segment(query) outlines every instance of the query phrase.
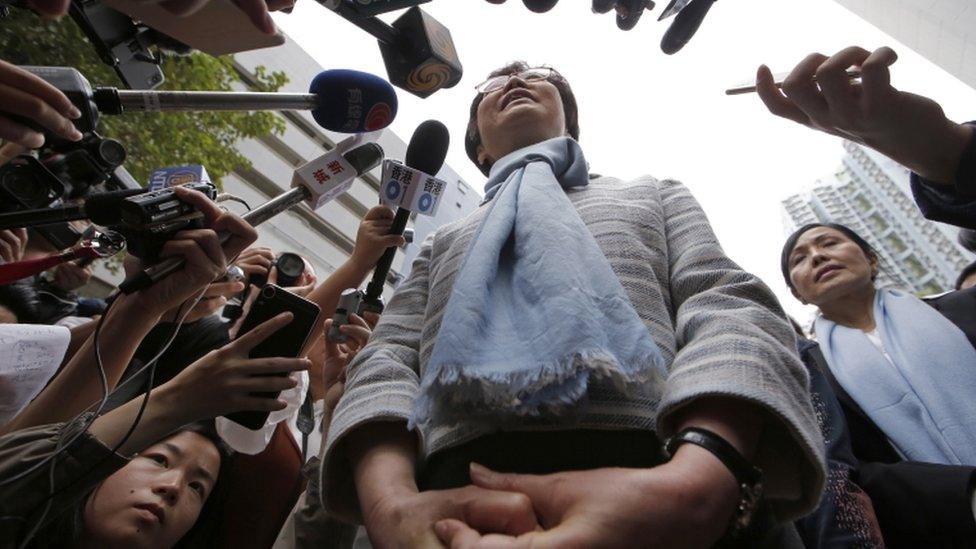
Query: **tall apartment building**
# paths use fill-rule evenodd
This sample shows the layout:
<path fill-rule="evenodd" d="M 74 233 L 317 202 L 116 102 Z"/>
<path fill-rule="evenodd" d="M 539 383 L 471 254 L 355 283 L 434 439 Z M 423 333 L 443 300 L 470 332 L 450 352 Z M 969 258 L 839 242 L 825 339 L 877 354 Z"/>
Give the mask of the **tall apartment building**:
<path fill-rule="evenodd" d="M 784 228 L 788 234 L 806 223 L 819 222 L 837 222 L 848 226 L 861 235 L 879 252 L 882 269 L 878 282 L 882 285 L 897 285 L 921 295 L 937 293 L 951 289 L 960 270 L 972 260 L 972 254 L 957 244 L 955 227 L 929 221 L 923 218 L 911 197 L 908 170 L 882 155 L 852 142 L 844 141 L 843 166 L 833 176 L 818 181 L 809 191 L 791 196 L 782 202 Z"/>
<path fill-rule="evenodd" d="M 972 87 L 976 88 L 976 5 L 970 0 L 835 0 L 840 4 L 930 60 Z"/>
<path fill-rule="evenodd" d="M 359 224 L 368 209 L 379 203 L 380 167 L 356 179 L 348 192 L 315 211 L 303 205 L 275 217 L 260 226 L 257 245 L 266 246 L 276 251 L 297 253 L 310 262 L 320 282 L 346 260 L 352 252 Z M 285 123 L 285 133 L 240 141 L 235 146 L 253 164 L 248 168 L 239 168 L 222 179 L 223 191 L 240 197 L 253 208 L 289 189 L 294 168 L 325 153 L 347 135 L 327 131 L 318 126 L 307 111 L 287 111 L 279 113 Z M 386 289 L 387 299 L 398 281 L 408 274 L 412 259 L 424 237 L 442 224 L 458 219 L 477 207 L 481 197 L 446 163 L 437 176 L 448 183 L 436 217 L 419 217 L 409 224 L 416 230 L 415 243 L 397 251 Z M 324 68 L 291 39 L 287 38 L 283 46 L 234 54 L 234 65 L 246 82 L 254 78 L 256 67 L 263 66 L 268 72 L 283 71 L 290 80 L 280 91 L 305 93 L 309 82 Z M 404 160 L 407 143 L 399 136 L 386 129 L 378 140 L 388 158 Z M 119 283 L 119 277 L 101 269 L 96 273 L 105 286 Z M 230 201 L 230 209 L 244 211 Z"/>

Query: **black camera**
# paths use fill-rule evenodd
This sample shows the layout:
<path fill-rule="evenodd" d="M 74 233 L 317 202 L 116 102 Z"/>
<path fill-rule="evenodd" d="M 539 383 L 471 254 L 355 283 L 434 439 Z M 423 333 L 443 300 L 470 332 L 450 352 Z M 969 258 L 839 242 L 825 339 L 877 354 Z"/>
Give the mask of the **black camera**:
<path fill-rule="evenodd" d="M 78 142 L 51 139 L 40 151 L 37 158 L 29 155 L 20 155 L 0 167 L 0 212 L 10 212 L 56 206 L 68 200 L 86 198 L 94 187 L 100 187 L 104 190 L 133 188 L 133 179 L 121 166 L 126 157 L 126 150 L 120 142 L 89 132 Z M 55 223 L 33 228 L 58 250 L 73 246 L 81 236 L 69 223 Z"/>
<path fill-rule="evenodd" d="M 285 252 L 278 255 L 276 259 L 272 264 L 272 268 L 277 268 L 277 285 L 280 287 L 289 287 L 294 285 L 301 276 L 305 269 L 305 261 L 300 255 L 289 252 Z M 267 283 L 267 275 L 255 275 L 250 278 L 249 284 L 259 287 L 264 287 Z"/>
<path fill-rule="evenodd" d="M 142 259 L 152 261 L 156 259 L 163 246 L 179 231 L 204 228 L 204 216 L 192 205 L 179 200 L 172 187 L 159 190 L 127 197 L 120 205 L 121 224 L 113 228 L 125 236 L 128 246 L 129 253 Z M 208 183 L 190 183 L 184 187 L 202 192 L 212 200 L 216 198 L 216 188 Z"/>

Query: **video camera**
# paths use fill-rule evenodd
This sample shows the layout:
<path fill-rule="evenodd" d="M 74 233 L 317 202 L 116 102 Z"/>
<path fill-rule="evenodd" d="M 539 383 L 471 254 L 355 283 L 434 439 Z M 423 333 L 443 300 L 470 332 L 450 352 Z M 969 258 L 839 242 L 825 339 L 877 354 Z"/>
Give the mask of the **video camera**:
<path fill-rule="evenodd" d="M 141 259 L 151 262 L 156 260 L 163 246 L 179 231 L 204 228 L 204 216 L 192 206 L 178 199 L 171 187 L 127 197 L 119 204 L 120 223 L 110 227 L 125 237 L 129 253 Z M 208 183 L 188 183 L 184 187 L 202 192 L 212 200 L 216 198 L 216 188 Z"/>
<path fill-rule="evenodd" d="M 30 155 L 20 155 L 0 167 L 0 212 L 4 213 L 50 207 L 73 200 L 86 198 L 95 187 L 105 191 L 137 188 L 138 184 L 122 166 L 126 156 L 126 150 L 120 142 L 89 131 L 79 142 L 52 140 L 40 150 L 37 158 Z M 37 226 L 36 231 L 58 249 L 65 249 L 75 244 L 82 235 L 66 223 Z"/>

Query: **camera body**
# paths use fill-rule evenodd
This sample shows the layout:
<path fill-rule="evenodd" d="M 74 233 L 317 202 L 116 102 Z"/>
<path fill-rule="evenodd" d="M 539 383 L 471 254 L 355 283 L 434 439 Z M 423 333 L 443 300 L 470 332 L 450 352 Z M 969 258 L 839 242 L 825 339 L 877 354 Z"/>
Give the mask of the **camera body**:
<path fill-rule="evenodd" d="M 342 343 L 348 340 L 348 336 L 340 332 L 339 328 L 348 323 L 349 315 L 358 313 L 363 294 L 359 289 L 354 288 L 350 288 L 343 291 L 338 302 L 333 318 L 333 323 L 327 335 L 330 341 L 338 343 Z"/>
<path fill-rule="evenodd" d="M 126 198 L 120 206 L 122 224 L 115 228 L 126 237 L 129 253 L 141 259 L 152 261 L 157 258 L 162 248 L 177 232 L 185 230 L 203 228 L 204 224 L 204 217 L 195 207 L 180 200 L 171 187 L 137 195 Z M 207 183 L 190 183 L 184 187 L 202 192 L 212 200 L 216 198 L 216 187 Z"/>
<path fill-rule="evenodd" d="M 45 147 L 40 150 L 37 158 L 30 155 L 19 155 L 0 167 L 0 209 L 2 213 L 44 208 L 60 205 L 64 201 L 88 197 L 94 187 L 102 187 L 105 191 L 132 187 L 119 172 L 125 169 L 121 167 L 126 157 L 126 150 L 120 142 L 89 132 L 78 142 L 51 139 Z M 81 234 L 67 223 L 54 223 L 33 228 L 57 249 L 66 249 L 76 244 Z"/>

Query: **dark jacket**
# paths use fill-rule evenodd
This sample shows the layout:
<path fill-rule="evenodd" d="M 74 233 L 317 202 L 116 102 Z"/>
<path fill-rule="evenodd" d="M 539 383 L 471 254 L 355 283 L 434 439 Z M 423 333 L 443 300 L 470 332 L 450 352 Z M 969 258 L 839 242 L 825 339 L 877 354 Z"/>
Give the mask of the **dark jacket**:
<path fill-rule="evenodd" d="M 17 547 L 42 518 L 47 523 L 74 509 L 96 485 L 129 462 L 126 458 L 111 451 L 89 432 L 78 434 L 93 419 L 91 414 L 86 414 L 71 422 L 45 425 L 23 429 L 0 437 L 0 478 L 7 482 L 16 477 L 20 478 L 0 488 L 0 548 Z M 65 444 L 53 473 L 55 489 L 51 489 L 48 466 L 31 469 L 57 449 L 59 440 L 65 443 L 76 438 L 73 444 Z M 50 536 L 49 526 L 44 526 L 39 531 Z"/>
<path fill-rule="evenodd" d="M 858 464 L 851 447 L 851 439 L 843 410 L 822 370 L 826 367 L 817 344 L 809 340 L 801 339 L 798 344 L 799 354 L 810 375 L 811 397 L 823 437 L 826 451 L 828 475 L 824 493 L 818 506 L 811 514 L 797 521 L 795 526 L 807 549 L 872 549 L 885 547 L 878 521 L 870 498 L 856 482 Z"/>
<path fill-rule="evenodd" d="M 976 467 L 946 465 L 904 461 L 888 440 L 886 436 L 836 380 L 824 360 L 821 369 L 840 405 L 849 430 L 852 450 L 859 463 L 856 473 L 856 481 L 870 496 L 888 548 L 963 548 L 976 547 L 976 527 L 971 504 L 971 494 L 976 476 Z M 946 294 L 926 301 L 961 329 L 976 347 L 976 288 Z"/>

